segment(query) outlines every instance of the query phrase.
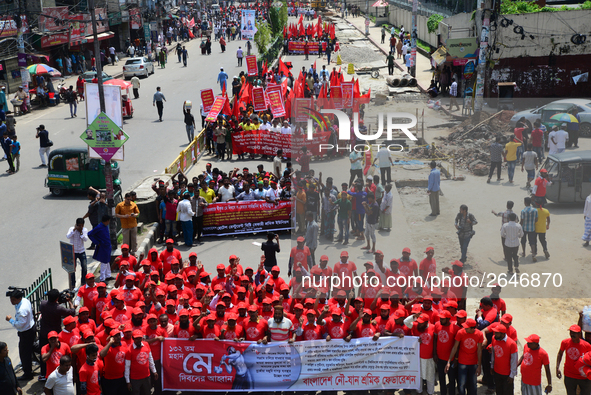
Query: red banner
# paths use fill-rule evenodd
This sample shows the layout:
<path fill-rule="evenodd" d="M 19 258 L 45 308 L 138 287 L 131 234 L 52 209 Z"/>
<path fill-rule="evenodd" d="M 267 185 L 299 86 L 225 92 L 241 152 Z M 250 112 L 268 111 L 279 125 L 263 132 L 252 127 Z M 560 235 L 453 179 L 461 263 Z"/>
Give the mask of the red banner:
<path fill-rule="evenodd" d="M 212 106 L 213 106 L 215 99 L 213 89 L 203 89 L 205 90 L 201 90 L 201 98 L 204 110 L 206 113 L 210 111 Z"/>
<path fill-rule="evenodd" d="M 223 109 L 226 99 L 225 97 L 216 97 L 214 102 L 210 110 L 206 119 L 206 121 L 211 122 L 216 121 L 218 116 L 221 112 Z"/>
<path fill-rule="evenodd" d="M 351 82 L 342 82 L 341 84 L 343 100 L 343 107 L 346 108 L 352 108 L 353 106 L 353 94 L 354 84 L 351 80 Z"/>
<path fill-rule="evenodd" d="M 330 132 L 320 132 L 314 133 L 312 140 L 307 140 L 306 135 L 282 134 L 265 130 L 257 130 L 255 131 L 244 131 L 232 134 L 232 147 L 235 154 L 240 153 L 249 153 L 273 156 L 276 155 L 278 149 L 282 149 L 285 157 L 292 158 L 292 151 L 298 153 L 301 147 L 305 146 L 316 156 L 323 155 L 326 149 L 320 150 L 320 145 L 328 143 L 330 136 Z"/>
<path fill-rule="evenodd" d="M 251 76 L 258 75 L 258 68 L 257 64 L 256 57 L 255 55 L 250 55 L 245 57 L 247 68 L 248 76 Z"/>
<path fill-rule="evenodd" d="M 308 98 L 309 99 L 303 98 L 296 98 L 294 104 L 294 110 L 291 116 L 293 117 L 295 113 L 295 122 L 301 122 L 306 123 L 310 117 L 309 114 L 309 110 L 306 110 L 306 108 L 311 108 L 312 103 L 312 99 Z"/>
<path fill-rule="evenodd" d="M 335 109 L 342 109 L 343 107 L 343 94 L 341 86 L 332 86 L 331 89 L 331 98 L 333 101 Z"/>
<path fill-rule="evenodd" d="M 130 25 L 131 29 L 140 29 L 141 26 L 142 28 L 142 17 L 141 12 L 139 8 L 134 8 L 129 10 L 129 15 Z"/>
<path fill-rule="evenodd" d="M 57 25 L 55 21 L 63 21 L 68 19 L 69 13 L 67 5 L 62 7 L 44 7 L 42 13 L 39 17 L 38 22 L 40 32 L 49 32 L 63 30 L 67 29 L 67 25 Z"/>
<path fill-rule="evenodd" d="M 281 95 L 280 91 L 273 90 L 275 91 L 267 92 L 267 96 L 269 100 L 271 111 L 274 118 L 281 117 L 285 116 L 286 114 L 283 101 L 282 95 Z"/>
<path fill-rule="evenodd" d="M 16 36 L 18 32 L 17 30 L 16 23 L 11 15 L 10 17 L 5 17 L 0 19 L 0 38 L 14 36 Z M 21 29 L 22 33 L 29 33 L 30 31 L 27 20 L 27 16 L 23 14 L 21 17 L 22 26 Z"/>
<path fill-rule="evenodd" d="M 203 231 L 203 235 L 218 236 L 265 231 L 270 231 L 289 230 L 291 226 L 290 222 L 291 208 L 291 201 L 280 201 L 278 205 L 260 200 L 255 201 L 245 201 L 211 204 L 204 208 Z"/>
<path fill-rule="evenodd" d="M 265 98 L 265 93 L 262 87 L 255 87 L 252 89 L 253 101 L 254 111 L 256 112 L 263 111 L 267 109 L 267 104 Z"/>
<path fill-rule="evenodd" d="M 304 42 L 302 41 L 289 41 L 288 44 L 288 49 L 289 53 L 294 54 L 304 54 Z M 309 54 L 317 54 L 318 52 L 318 42 L 309 42 L 308 45 Z"/>

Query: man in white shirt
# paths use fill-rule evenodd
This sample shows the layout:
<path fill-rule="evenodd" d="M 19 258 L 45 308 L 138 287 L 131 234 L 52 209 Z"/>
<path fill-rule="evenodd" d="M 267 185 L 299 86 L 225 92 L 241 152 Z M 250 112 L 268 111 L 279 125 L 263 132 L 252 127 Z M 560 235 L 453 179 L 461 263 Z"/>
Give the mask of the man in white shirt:
<path fill-rule="evenodd" d="M 110 48 L 109 46 L 109 52 L 112 64 L 113 65 L 115 65 L 116 54 L 115 53 L 115 49 L 112 45 Z"/>
<path fill-rule="evenodd" d="M 273 118 L 273 124 L 271 128 L 269 130 L 272 132 L 277 133 L 281 133 L 281 129 L 282 129 L 281 125 L 279 125 L 279 121 L 276 117 L 274 120 Z"/>
<path fill-rule="evenodd" d="M 73 382 L 73 370 L 71 367 L 72 364 L 70 356 L 65 355 L 60 358 L 60 366 L 52 372 L 47 379 L 44 390 L 46 395 L 75 395 L 76 391 Z"/>
<path fill-rule="evenodd" d="M 505 248 L 505 259 L 508 265 L 508 274 L 513 275 L 513 266 L 515 267 L 515 271 L 518 275 L 520 273 L 519 269 L 518 254 L 520 241 L 524 234 L 522 226 L 516 222 L 517 217 L 515 213 L 510 213 L 508 217 L 509 222 L 504 224 L 501 229 L 501 237 L 504 238 Z"/>
<path fill-rule="evenodd" d="M 219 201 L 223 203 L 227 202 L 230 199 L 235 198 L 235 190 L 234 186 L 231 185 L 229 178 L 224 178 L 223 182 L 223 186 L 220 188 L 218 190 Z"/>
<path fill-rule="evenodd" d="M 554 125 L 556 126 L 552 126 L 552 129 L 548 135 L 548 142 L 549 154 L 554 154 L 558 153 L 557 151 L 557 147 L 555 143 L 556 140 L 555 137 L 558 130 L 558 126 Z"/>
<path fill-rule="evenodd" d="M 131 81 L 134 98 L 134 99 L 138 99 L 139 97 L 140 80 L 139 79 L 137 76 L 133 76 L 135 77 L 132 77 Z"/>
<path fill-rule="evenodd" d="M 296 333 L 293 324 L 290 319 L 284 316 L 284 311 L 282 305 L 274 306 L 274 312 L 273 319 L 268 321 L 269 332 L 270 334 L 262 339 L 262 343 L 266 345 L 268 341 L 287 341 L 291 344 L 295 341 Z"/>
<path fill-rule="evenodd" d="M 276 205 L 280 204 L 279 203 L 280 195 L 281 191 L 277 188 L 277 184 L 276 181 L 272 180 L 271 182 L 270 180 L 270 187 L 265 193 L 265 200 L 269 203 L 273 203 Z"/>
<path fill-rule="evenodd" d="M 191 199 L 190 192 L 186 191 L 183 195 L 183 199 L 179 202 L 177 208 L 177 212 L 179 216 L 179 220 L 181 223 L 185 245 L 191 248 L 193 237 L 193 228 L 192 219 L 195 214 L 192 210 Z"/>
<path fill-rule="evenodd" d="M 75 260 L 80 262 L 81 270 L 81 285 L 85 285 L 85 277 L 87 273 L 87 258 L 85 252 L 85 247 L 84 243 L 88 241 L 88 230 L 84 226 L 84 219 L 80 218 L 77 218 L 75 227 L 70 227 L 66 236 L 74 247 Z M 70 274 L 70 289 L 75 289 L 75 271 Z"/>
<path fill-rule="evenodd" d="M 18 381 L 30 380 L 33 378 L 32 367 L 32 358 L 33 346 L 36 334 L 34 317 L 30 301 L 25 298 L 22 289 L 13 289 L 10 294 L 10 302 L 15 308 L 15 317 L 8 315 L 4 318 L 18 331 L 19 339 L 19 355 L 21 359 L 21 363 L 23 375 L 17 378 Z"/>
<path fill-rule="evenodd" d="M 283 123 L 283 127 L 281 129 L 281 133 L 284 134 L 292 134 L 292 130 L 287 120 L 286 119 Z"/>
<path fill-rule="evenodd" d="M 402 54 L 404 58 L 407 53 L 408 49 L 408 45 L 405 43 L 402 47 Z"/>
<path fill-rule="evenodd" d="M 275 176 L 276 174 L 277 179 L 280 179 L 282 175 L 282 149 L 278 149 L 276 155 L 273 160 L 273 169 Z"/>
<path fill-rule="evenodd" d="M 552 141 L 556 146 L 556 153 L 561 153 L 565 151 L 566 146 L 566 142 L 567 142 L 569 138 L 568 134 L 564 129 L 568 128 L 567 127 L 567 123 L 563 123 L 560 129 L 555 132 L 554 136 L 550 137 Z"/>
<path fill-rule="evenodd" d="M 393 164 L 391 157 L 390 152 L 387 146 L 383 145 L 378 152 L 376 157 L 371 165 L 374 165 L 376 161 L 378 161 L 378 165 L 380 169 L 381 175 L 381 182 L 383 185 L 391 183 L 391 167 Z"/>

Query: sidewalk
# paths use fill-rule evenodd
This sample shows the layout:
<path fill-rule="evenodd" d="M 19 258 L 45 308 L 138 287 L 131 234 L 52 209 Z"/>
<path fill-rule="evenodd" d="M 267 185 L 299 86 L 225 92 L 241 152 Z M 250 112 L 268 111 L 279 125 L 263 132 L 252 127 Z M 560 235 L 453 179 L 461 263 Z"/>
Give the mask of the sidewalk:
<path fill-rule="evenodd" d="M 417 52 L 417 58 L 416 77 L 418 85 L 421 91 L 425 92 L 429 86 L 432 78 L 432 73 L 430 59 Z M 369 32 L 370 33 L 367 37 L 370 41 L 374 45 L 387 56 L 389 52 L 389 39 L 390 35 L 388 31 L 386 35 L 385 43 L 381 45 L 381 26 L 377 27 L 372 23 L 370 23 Z M 360 32 L 365 35 L 365 17 L 353 17 L 349 16 L 344 20 L 354 26 Z M 397 68 L 406 72 L 407 69 L 402 59 L 396 59 L 396 66 Z"/>

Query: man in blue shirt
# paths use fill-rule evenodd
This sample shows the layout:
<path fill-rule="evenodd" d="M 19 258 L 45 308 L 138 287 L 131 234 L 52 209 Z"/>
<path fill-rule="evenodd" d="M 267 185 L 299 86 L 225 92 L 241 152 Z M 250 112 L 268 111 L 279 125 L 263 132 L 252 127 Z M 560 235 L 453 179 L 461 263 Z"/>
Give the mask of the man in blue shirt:
<path fill-rule="evenodd" d="M 225 73 L 223 68 L 224 67 L 220 68 L 220 72 L 218 75 L 217 82 L 221 83 L 220 84 L 220 88 L 222 93 L 226 91 L 227 85 L 227 81 L 228 77 L 227 73 Z"/>
<path fill-rule="evenodd" d="M 430 216 L 436 216 L 440 214 L 439 200 L 440 190 L 440 171 L 436 167 L 436 162 L 432 160 L 430 164 L 431 170 L 428 179 L 428 188 L 429 200 L 431 208 L 431 212 Z"/>
<path fill-rule="evenodd" d="M 93 258 L 97 260 L 101 263 L 100 274 L 100 282 L 104 282 L 109 280 L 113 280 L 110 267 L 111 249 L 112 251 L 109 227 L 111 217 L 108 215 L 104 215 L 101 222 L 88 233 L 88 237 L 96 246 L 93 256 Z"/>

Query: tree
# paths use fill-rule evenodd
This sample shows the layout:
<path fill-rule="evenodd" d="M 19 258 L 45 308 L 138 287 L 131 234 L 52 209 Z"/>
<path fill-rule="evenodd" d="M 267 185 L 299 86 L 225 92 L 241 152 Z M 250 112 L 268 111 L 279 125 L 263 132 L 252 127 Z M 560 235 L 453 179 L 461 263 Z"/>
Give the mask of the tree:
<path fill-rule="evenodd" d="M 261 54 L 265 53 L 269 44 L 271 41 L 271 29 L 266 21 L 257 21 L 256 23 L 257 31 L 254 36 L 254 41 L 257 48 L 258 53 Z"/>

